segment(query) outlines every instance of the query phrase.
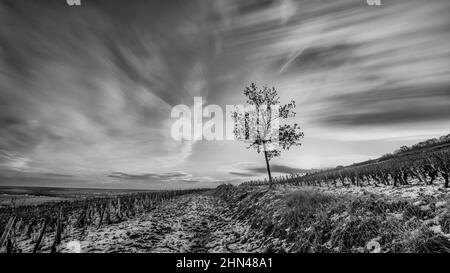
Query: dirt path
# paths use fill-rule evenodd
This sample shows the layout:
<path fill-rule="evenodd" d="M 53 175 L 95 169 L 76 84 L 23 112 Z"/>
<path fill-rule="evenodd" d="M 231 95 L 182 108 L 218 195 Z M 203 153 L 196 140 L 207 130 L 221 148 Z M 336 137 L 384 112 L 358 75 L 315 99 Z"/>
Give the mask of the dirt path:
<path fill-rule="evenodd" d="M 84 252 L 247 252 L 251 246 L 244 241 L 249 227 L 231 220 L 230 212 L 224 202 L 215 197 L 204 194 L 195 194 L 180 197 L 156 208 L 152 211 L 127 221 L 102 227 L 98 230 L 90 229 L 85 237 L 77 240 L 63 241 L 61 252 L 79 251 Z"/>

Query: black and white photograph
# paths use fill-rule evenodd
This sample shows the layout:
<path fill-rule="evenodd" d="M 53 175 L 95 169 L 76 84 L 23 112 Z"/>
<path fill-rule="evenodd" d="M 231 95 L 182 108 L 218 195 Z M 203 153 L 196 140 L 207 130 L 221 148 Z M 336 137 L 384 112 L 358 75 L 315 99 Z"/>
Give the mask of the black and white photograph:
<path fill-rule="evenodd" d="M 182 255 L 167 264 L 167 268 L 215 272 L 220 267 L 266 270 L 277 266 L 277 258 L 288 254 L 293 260 L 307 253 L 380 256 L 401 253 L 450 253 L 450 0 L 54 0 L 0 0 L 0 261 L 10 254 L 60 255 L 89 256 L 104 253 L 123 255 Z"/>

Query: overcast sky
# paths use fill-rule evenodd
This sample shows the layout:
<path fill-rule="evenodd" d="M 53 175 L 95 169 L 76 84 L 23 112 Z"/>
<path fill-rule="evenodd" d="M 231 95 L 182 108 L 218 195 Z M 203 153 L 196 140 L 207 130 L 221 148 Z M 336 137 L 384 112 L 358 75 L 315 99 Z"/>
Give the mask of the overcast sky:
<path fill-rule="evenodd" d="M 333 167 L 378 157 L 402 146 L 450 133 L 450 2 L 446 0 L 382 0 L 382 7 L 368 6 L 365 0 L 260 0 L 188 0 L 143 1 L 81 0 L 81 7 L 69 7 L 65 0 L 41 1 L 17 0 L 0 0 L 0 185 L 29 185 L 124 188 L 178 188 L 212 186 L 226 182 L 236 183 L 265 175 L 264 158 L 253 150 L 246 150 L 244 144 L 232 141 L 175 141 L 170 136 L 172 106 L 179 104 L 193 105 L 193 96 L 201 96 L 205 104 L 238 104 L 244 102 L 243 88 L 253 82 L 277 87 L 282 100 L 294 99 L 297 103 L 297 120 L 305 134 L 303 145 L 286 152 L 271 162 L 276 175 L 297 172 L 310 168 Z"/>

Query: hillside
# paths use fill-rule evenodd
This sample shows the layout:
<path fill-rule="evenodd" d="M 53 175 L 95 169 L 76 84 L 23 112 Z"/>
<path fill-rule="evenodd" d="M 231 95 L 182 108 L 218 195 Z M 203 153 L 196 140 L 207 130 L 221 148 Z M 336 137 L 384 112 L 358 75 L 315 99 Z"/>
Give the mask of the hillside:
<path fill-rule="evenodd" d="M 278 187 L 272 190 L 260 187 L 232 186 L 222 186 L 217 189 L 215 194 L 226 201 L 230 206 L 234 207 L 234 219 L 250 226 L 254 238 L 265 238 L 262 250 L 270 252 L 426 252 L 443 252 L 450 253 L 450 192 L 437 188 L 428 191 L 414 190 L 417 194 L 404 195 L 402 190 L 387 192 L 378 192 L 374 189 L 369 188 L 363 191 L 335 191 L 331 189 L 311 187 Z"/>
<path fill-rule="evenodd" d="M 420 154 L 441 149 L 450 149 L 450 134 L 437 138 L 433 138 L 418 143 L 411 146 L 403 146 L 398 149 L 392 153 L 386 154 L 376 159 L 361 162 L 352 164 L 349 166 L 359 166 L 372 164 L 406 156 L 420 155 Z"/>
<path fill-rule="evenodd" d="M 333 169 L 320 170 L 312 173 L 302 174 L 295 174 L 288 176 L 274 178 L 273 183 L 278 184 L 310 185 L 319 186 L 324 185 L 344 186 L 385 185 L 401 186 L 414 184 L 417 185 L 432 185 L 437 183 L 442 184 L 446 188 L 450 188 L 450 151 L 449 134 L 437 140 L 421 142 L 410 147 L 404 146 L 393 154 L 389 154 L 376 159 L 353 164 L 348 166 L 339 166 Z M 268 181 L 257 181 L 244 182 L 245 185 L 261 185 L 268 184 Z"/>

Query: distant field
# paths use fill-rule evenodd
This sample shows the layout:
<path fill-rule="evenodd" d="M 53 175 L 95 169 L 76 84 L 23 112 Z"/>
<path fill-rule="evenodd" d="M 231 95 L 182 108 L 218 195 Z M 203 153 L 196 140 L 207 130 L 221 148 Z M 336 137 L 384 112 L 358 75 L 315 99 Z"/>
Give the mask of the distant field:
<path fill-rule="evenodd" d="M 55 202 L 69 200 L 71 199 L 69 198 L 54 197 L 46 196 L 38 196 L 23 194 L 6 194 L 2 193 L 1 195 L 0 193 L 0 207 L 3 206 L 8 206 L 14 203 L 16 207 L 17 206 L 37 205 L 50 202 Z"/>
<path fill-rule="evenodd" d="M 0 207 L 4 206 L 8 206 L 13 203 L 17 206 L 37 205 L 50 202 L 67 201 L 79 199 L 83 199 L 97 197 L 109 197 L 141 192 L 151 192 L 151 190 L 146 191 L 144 190 L 132 190 L 110 189 L 97 189 L 75 188 L 40 187 L 24 187 L 4 186 L 0 186 Z"/>

